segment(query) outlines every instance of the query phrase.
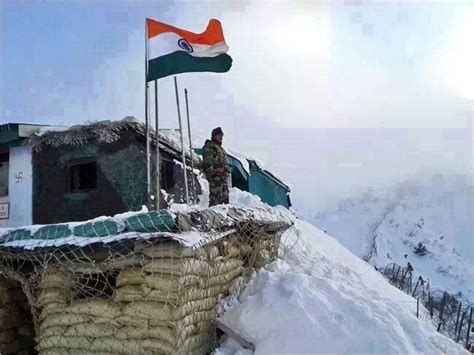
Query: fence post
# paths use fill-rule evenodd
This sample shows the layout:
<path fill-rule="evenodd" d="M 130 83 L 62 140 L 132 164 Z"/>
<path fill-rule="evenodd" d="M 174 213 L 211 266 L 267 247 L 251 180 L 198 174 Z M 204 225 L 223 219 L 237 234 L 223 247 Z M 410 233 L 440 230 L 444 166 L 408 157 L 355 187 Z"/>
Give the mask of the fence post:
<path fill-rule="evenodd" d="M 433 318 L 433 310 L 432 301 L 430 293 L 430 291 L 428 291 L 428 308 L 430 313 L 430 317 Z"/>
<path fill-rule="evenodd" d="M 447 293 L 445 292 L 444 291 L 443 298 L 443 299 L 440 312 L 439 315 L 439 319 L 440 323 L 439 323 L 437 331 L 439 332 L 441 328 L 441 326 L 444 322 L 443 318 L 444 314 L 444 310 L 446 301 L 446 297 Z"/>
<path fill-rule="evenodd" d="M 458 308 L 456 320 L 455 327 L 455 331 L 454 336 L 456 336 L 459 323 L 460 312 L 461 310 L 462 302 L 459 302 L 459 306 Z"/>
<path fill-rule="evenodd" d="M 470 314 L 469 318 L 467 331 L 466 336 L 465 348 L 469 350 L 468 348 L 469 344 L 469 339 L 471 330 L 472 318 L 472 306 L 470 309 Z"/>
<path fill-rule="evenodd" d="M 418 279 L 416 283 L 413 291 L 412 295 L 413 297 L 416 291 L 420 280 Z"/>
<path fill-rule="evenodd" d="M 419 317 L 419 297 L 417 297 L 417 313 L 416 314 L 418 319 Z"/>
<path fill-rule="evenodd" d="M 393 281 L 397 286 L 398 284 L 398 274 L 400 270 L 400 266 L 398 266 L 397 271 L 394 277 Z"/>
<path fill-rule="evenodd" d="M 462 329 L 464 319 L 466 312 L 463 312 L 462 317 L 461 315 L 461 320 L 459 325 L 457 339 L 456 337 L 456 342 L 459 342 Z"/>

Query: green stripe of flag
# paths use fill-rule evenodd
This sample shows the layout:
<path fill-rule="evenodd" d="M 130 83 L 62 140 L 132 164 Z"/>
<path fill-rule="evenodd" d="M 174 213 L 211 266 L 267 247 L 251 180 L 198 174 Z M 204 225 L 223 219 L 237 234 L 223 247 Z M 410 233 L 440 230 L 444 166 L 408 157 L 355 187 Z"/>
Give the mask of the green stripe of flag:
<path fill-rule="evenodd" d="M 227 72 L 230 68 L 232 64 L 232 58 L 228 55 L 224 53 L 214 57 L 194 57 L 184 51 L 178 51 L 156 58 L 149 60 L 148 75 L 148 81 L 151 81 L 171 75 L 189 72 Z"/>

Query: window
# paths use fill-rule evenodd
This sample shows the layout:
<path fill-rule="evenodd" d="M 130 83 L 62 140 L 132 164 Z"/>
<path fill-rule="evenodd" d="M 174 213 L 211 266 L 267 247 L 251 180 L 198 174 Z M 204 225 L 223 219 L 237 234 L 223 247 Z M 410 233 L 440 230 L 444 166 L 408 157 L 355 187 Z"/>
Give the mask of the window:
<path fill-rule="evenodd" d="M 166 191 L 170 191 L 174 186 L 174 178 L 173 173 L 174 163 L 171 161 L 166 160 L 162 160 L 160 165 L 161 171 L 160 177 L 161 181 L 160 182 L 161 188 L 165 190 Z"/>
<path fill-rule="evenodd" d="M 0 197 L 7 196 L 8 196 L 8 190 L 9 170 L 9 152 L 7 151 L 0 151 Z"/>
<path fill-rule="evenodd" d="M 97 163 L 94 161 L 90 162 L 78 163 L 70 166 L 69 176 L 70 182 L 70 192 L 76 192 L 85 191 L 95 189 L 97 186 Z"/>

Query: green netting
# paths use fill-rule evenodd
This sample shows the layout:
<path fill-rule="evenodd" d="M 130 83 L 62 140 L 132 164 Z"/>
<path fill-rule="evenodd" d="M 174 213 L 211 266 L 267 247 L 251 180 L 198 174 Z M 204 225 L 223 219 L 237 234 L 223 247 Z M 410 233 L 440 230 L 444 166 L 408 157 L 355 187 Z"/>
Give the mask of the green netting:
<path fill-rule="evenodd" d="M 120 228 L 116 222 L 112 220 L 103 220 L 105 221 L 91 222 L 87 223 L 74 227 L 73 232 L 75 236 L 86 237 L 104 237 L 118 234 L 120 232 L 124 229 Z"/>
<path fill-rule="evenodd" d="M 13 241 L 30 239 L 31 237 L 31 231 L 23 228 L 19 229 L 15 229 L 10 231 L 6 234 L 1 237 L 0 238 L 0 243 Z"/>
<path fill-rule="evenodd" d="M 158 212 L 151 212 L 140 214 L 127 218 L 126 221 L 127 230 L 139 232 L 154 232 L 159 231 L 164 232 L 173 230 L 175 227 L 175 223 L 170 213 L 166 210 L 161 210 Z"/>
<path fill-rule="evenodd" d="M 33 239 L 55 239 L 64 238 L 70 236 L 72 233 L 68 226 L 66 225 L 48 225 L 43 227 L 42 227 L 35 232 L 33 236 Z"/>

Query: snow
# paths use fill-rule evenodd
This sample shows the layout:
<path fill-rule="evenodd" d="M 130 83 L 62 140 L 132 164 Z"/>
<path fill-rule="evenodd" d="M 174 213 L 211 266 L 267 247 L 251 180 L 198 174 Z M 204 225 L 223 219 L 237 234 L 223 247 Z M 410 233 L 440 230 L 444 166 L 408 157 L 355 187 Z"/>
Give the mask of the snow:
<path fill-rule="evenodd" d="M 458 176 L 452 177 L 447 176 L 408 182 L 391 189 L 374 190 L 365 192 L 362 196 L 341 201 L 338 207 L 320 214 L 311 222 L 335 237 L 345 246 L 357 255 L 380 267 L 395 263 L 404 266 L 409 262 L 414 268 L 414 275 L 422 275 L 424 279 L 429 279 L 431 287 L 442 289 L 452 294 L 460 292 L 473 302 L 474 297 L 474 246 L 472 238 L 474 231 L 474 188 L 467 177 Z M 413 249 L 420 242 L 427 247 L 428 255 L 420 256 L 413 253 Z"/>
<path fill-rule="evenodd" d="M 446 353 L 455 354 L 467 353 L 450 339 L 439 333 L 429 319 L 425 309 L 421 308 L 421 319 L 416 319 L 416 301 L 391 285 L 374 268 L 351 253 L 336 240 L 315 227 L 297 219 L 294 226 L 282 236 L 283 258 L 274 262 L 255 274 L 240 298 L 240 302 L 234 302 L 221 318 L 223 323 L 256 346 L 256 353 L 374 353 L 395 354 L 421 353 L 434 354 Z M 226 340 L 215 354 L 244 354 L 243 349 L 231 344 Z"/>
<path fill-rule="evenodd" d="M 45 133 L 54 132 L 63 132 L 69 129 L 71 127 L 65 126 L 43 126 L 45 127 L 41 127 L 37 133 L 36 131 L 36 135 L 41 136 L 45 134 Z"/>
<path fill-rule="evenodd" d="M 218 213 L 225 217 L 231 208 L 239 208 L 253 218 L 267 221 L 276 220 L 280 221 L 285 220 L 290 222 L 292 217 L 287 210 L 282 207 L 273 208 L 261 201 L 259 197 L 236 188 L 230 188 L 230 205 L 223 205 L 213 206 L 212 209 L 215 213 Z M 29 250 L 48 247 L 59 247 L 65 245 L 72 245 L 82 247 L 90 244 L 99 243 L 105 244 L 127 239 L 147 239 L 156 236 L 152 233 L 144 233 L 129 232 L 105 237 L 80 237 L 72 235 L 68 237 L 48 240 L 37 239 L 19 240 L 11 241 L 0 244 L 0 248 L 7 247 L 14 247 Z M 160 236 L 176 240 L 183 245 L 189 247 L 195 247 L 200 245 L 223 237 L 234 231 L 232 230 L 220 233 L 206 233 L 195 231 L 176 233 L 169 233 L 159 232 Z M 189 212 L 195 210 L 208 209 L 209 193 L 208 183 L 202 176 L 198 176 L 201 187 L 202 193 L 199 204 L 195 205 L 177 204 L 173 203 L 169 209 L 172 214 L 176 212 Z M 64 223 L 72 231 L 75 226 L 91 222 L 95 222 L 110 219 L 114 221 L 120 226 L 124 226 L 126 219 L 134 215 L 148 212 L 146 206 L 142 206 L 140 211 L 129 212 L 118 214 L 112 217 L 102 216 L 88 221 Z M 34 225 L 21 228 L 30 230 L 32 234 L 44 225 Z M 9 229 L 2 229 L 0 235 L 8 233 Z"/>
<path fill-rule="evenodd" d="M 242 154 L 236 152 L 236 151 L 226 148 L 225 148 L 227 153 L 231 156 L 238 160 L 241 164 L 244 170 L 250 175 L 250 167 L 249 160 L 253 160 L 247 157 Z"/>

